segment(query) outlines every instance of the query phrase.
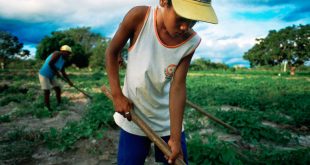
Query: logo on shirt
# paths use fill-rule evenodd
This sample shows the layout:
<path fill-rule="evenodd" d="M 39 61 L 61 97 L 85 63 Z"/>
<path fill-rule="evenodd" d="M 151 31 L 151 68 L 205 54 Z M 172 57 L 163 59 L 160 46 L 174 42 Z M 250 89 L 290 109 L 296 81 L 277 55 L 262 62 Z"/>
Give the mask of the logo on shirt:
<path fill-rule="evenodd" d="M 165 78 L 170 80 L 173 76 L 176 69 L 176 65 L 174 64 L 170 64 L 165 70 Z"/>

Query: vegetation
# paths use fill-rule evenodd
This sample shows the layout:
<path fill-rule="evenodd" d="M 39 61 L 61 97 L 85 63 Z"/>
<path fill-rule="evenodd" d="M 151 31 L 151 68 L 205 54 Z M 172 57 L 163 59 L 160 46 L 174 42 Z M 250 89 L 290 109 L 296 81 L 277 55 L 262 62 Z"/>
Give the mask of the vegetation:
<path fill-rule="evenodd" d="M 103 42 L 107 41 L 98 34 L 96 34 L 92 32 L 90 32 L 90 28 L 72 28 L 68 30 L 52 32 L 51 36 L 47 36 L 39 43 L 37 47 L 36 58 L 39 59 L 43 60 L 47 58 L 50 54 L 59 49 L 62 45 L 66 44 L 72 47 L 73 51 L 73 53 L 72 57 L 70 61 L 78 67 L 87 67 L 89 64 L 89 58 L 91 55 L 94 48 L 95 48 Z"/>
<path fill-rule="evenodd" d="M 206 72 L 190 72 L 187 81 L 188 90 L 187 94 L 189 100 L 201 106 L 210 113 L 236 128 L 241 132 L 237 140 L 227 140 L 222 137 L 234 137 L 223 127 L 209 120 L 204 116 L 190 108 L 185 109 L 185 127 L 187 138 L 189 158 L 190 164 L 291 164 L 309 164 L 309 148 L 300 145 L 299 136 L 309 135 L 309 99 L 309 85 L 303 82 L 308 81 L 308 73 L 301 74 L 292 79 L 287 75 L 279 76 L 275 71 L 245 70 L 238 70 L 234 71 L 228 70 L 213 70 Z M 44 129 L 31 129 L 27 126 L 16 127 L 0 136 L 0 149 L 4 152 L 0 153 L 0 160 L 17 164 L 29 161 L 39 145 L 65 152 L 74 151 L 77 142 L 87 139 L 101 140 L 106 134 L 106 130 L 117 129 L 112 118 L 113 112 L 112 103 L 100 92 L 95 92 L 94 88 L 99 88 L 101 84 L 107 84 L 107 78 L 101 70 L 93 72 L 82 70 L 77 71 L 71 67 L 69 74 L 70 78 L 80 87 L 94 97 L 83 110 L 81 119 L 64 123 L 64 127 Z M 0 71 L 1 78 L 11 82 L 0 87 L 0 103 L 3 108 L 14 105 L 14 109 L 0 115 L 0 124 L 10 124 L 26 117 L 32 116 L 34 120 L 44 120 L 55 117 L 55 115 L 69 115 L 73 111 L 67 106 L 73 106 L 71 99 L 65 97 L 63 106 L 57 107 L 55 97 L 51 97 L 53 112 L 49 112 L 45 109 L 37 81 L 32 78 L 32 73 L 28 70 L 20 71 Z M 73 88 L 63 88 L 67 92 L 78 94 Z M 276 127 L 264 124 L 273 123 Z M 224 111 L 223 107 L 230 107 Z"/>
<path fill-rule="evenodd" d="M 307 81 L 307 77 L 299 77 L 293 80 L 288 77 L 279 77 L 276 73 L 271 71 L 272 74 L 265 74 L 261 71 L 247 71 L 247 75 L 242 71 L 238 71 L 232 72 L 228 71 L 190 72 L 187 82 L 188 92 L 188 99 L 197 104 L 203 107 L 210 113 L 239 130 L 241 139 L 236 141 L 233 136 L 231 140 L 225 141 L 220 141 L 221 137 L 228 137 L 224 134 L 218 132 L 228 132 L 228 130 L 212 121 L 207 121 L 207 118 L 192 109 L 186 109 L 185 128 L 188 133 L 188 147 L 191 155 L 190 158 L 191 164 L 291 164 L 306 164 L 310 159 L 303 156 L 308 155 L 309 148 L 297 147 L 299 142 L 297 134 L 309 134 L 309 131 L 302 132 L 303 128 L 309 128 L 309 119 L 310 97 L 308 87 L 310 87 L 303 82 Z M 285 151 L 281 148 L 289 148 Z M 303 158 L 298 159 L 299 155 Z M 290 148 L 291 145 L 296 147 Z M 212 139 L 215 135 L 216 139 Z"/>
<path fill-rule="evenodd" d="M 23 44 L 19 42 L 18 38 L 15 36 L 9 33 L 4 31 L 0 31 L 0 63 L 6 64 L 5 63 L 8 58 L 12 58 L 15 54 L 19 52 L 23 46 Z"/>
<path fill-rule="evenodd" d="M 250 61 L 250 65 L 253 67 L 263 65 L 268 65 L 273 66 L 278 65 L 287 60 L 289 67 L 297 67 L 303 65 L 305 62 L 310 60 L 310 47 L 309 42 L 310 32 L 310 25 L 300 25 L 296 26 L 287 27 L 278 31 L 274 30 L 271 30 L 266 38 L 262 38 L 256 39 L 257 43 L 248 51 L 245 53 L 244 58 Z"/>
<path fill-rule="evenodd" d="M 105 64 L 104 59 L 105 51 L 110 40 L 109 38 L 103 37 L 99 34 L 92 32 L 89 27 L 85 27 L 81 28 L 72 28 L 67 30 L 61 31 L 56 31 L 51 33 L 51 36 L 47 36 L 37 45 L 36 59 L 44 60 L 52 53 L 56 50 L 58 50 L 62 45 L 66 44 L 72 47 L 73 51 L 73 54 L 69 64 L 68 65 L 74 64 L 76 67 L 80 68 L 89 67 L 93 69 L 103 69 Z M 122 56 L 127 56 L 127 50 L 125 47 L 122 52 Z"/>
<path fill-rule="evenodd" d="M 189 69 L 196 71 L 202 70 L 219 69 L 227 70 L 229 67 L 227 65 L 220 63 L 214 63 L 209 60 L 210 59 L 198 58 L 200 59 L 195 59 L 191 64 L 191 68 Z"/>

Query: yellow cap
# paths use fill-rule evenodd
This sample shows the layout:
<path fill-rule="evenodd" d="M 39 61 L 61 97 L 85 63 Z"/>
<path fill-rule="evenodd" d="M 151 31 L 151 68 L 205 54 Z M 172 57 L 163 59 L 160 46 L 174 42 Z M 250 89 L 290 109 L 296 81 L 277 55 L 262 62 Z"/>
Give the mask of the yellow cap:
<path fill-rule="evenodd" d="M 211 23 L 216 24 L 218 23 L 218 20 L 213 8 L 211 5 L 211 0 L 172 0 L 172 2 L 174 9 L 178 15 L 179 15 L 182 17 L 193 20 L 202 21 Z"/>
<path fill-rule="evenodd" d="M 60 50 L 63 51 L 67 51 L 72 53 L 72 51 L 71 47 L 67 45 L 62 45 L 64 46 L 61 46 Z"/>

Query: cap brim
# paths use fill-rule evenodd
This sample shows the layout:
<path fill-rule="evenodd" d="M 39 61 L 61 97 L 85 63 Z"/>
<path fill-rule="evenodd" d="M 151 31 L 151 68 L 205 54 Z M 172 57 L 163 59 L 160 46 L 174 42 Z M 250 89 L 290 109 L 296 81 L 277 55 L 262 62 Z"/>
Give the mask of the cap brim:
<path fill-rule="evenodd" d="M 216 24 L 218 23 L 218 20 L 213 8 L 212 7 L 210 3 L 203 3 L 198 1 L 180 0 L 172 0 L 173 7 L 177 14 L 185 18 L 193 20 L 202 21 L 211 23 Z"/>

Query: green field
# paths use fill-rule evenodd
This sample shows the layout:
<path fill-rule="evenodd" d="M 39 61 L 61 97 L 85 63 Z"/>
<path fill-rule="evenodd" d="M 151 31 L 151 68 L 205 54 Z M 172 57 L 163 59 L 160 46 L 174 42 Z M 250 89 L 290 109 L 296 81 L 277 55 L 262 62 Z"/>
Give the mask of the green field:
<path fill-rule="evenodd" d="M 283 73 L 280 77 L 276 71 L 247 70 L 221 71 L 214 70 L 205 72 L 189 72 L 187 80 L 187 99 L 203 108 L 207 112 L 239 130 L 240 134 L 234 134 L 228 129 L 208 118 L 190 107 L 186 108 L 184 121 L 187 138 L 188 152 L 190 164 L 310 164 L 310 72 L 299 72 L 295 77 Z M 54 93 L 51 98 L 53 112 L 49 112 L 43 105 L 43 95 L 40 89 L 37 71 L 29 70 L 20 71 L 16 70 L 1 70 L 0 75 L 0 164 L 44 164 L 51 156 L 55 164 L 70 163 L 75 164 L 67 158 L 75 154 L 76 162 L 83 159 L 92 160 L 101 164 L 115 163 L 117 140 L 111 135 L 118 130 L 112 118 L 114 112 L 112 104 L 100 91 L 101 84 L 107 85 L 107 76 L 103 71 L 69 70 L 69 76 L 76 85 L 91 95 L 93 99 L 89 100 L 76 90 L 64 84 L 63 91 L 63 104 L 57 108 Z M 37 156 L 46 152 L 48 156 Z M 58 155 L 67 155 L 62 157 Z"/>

